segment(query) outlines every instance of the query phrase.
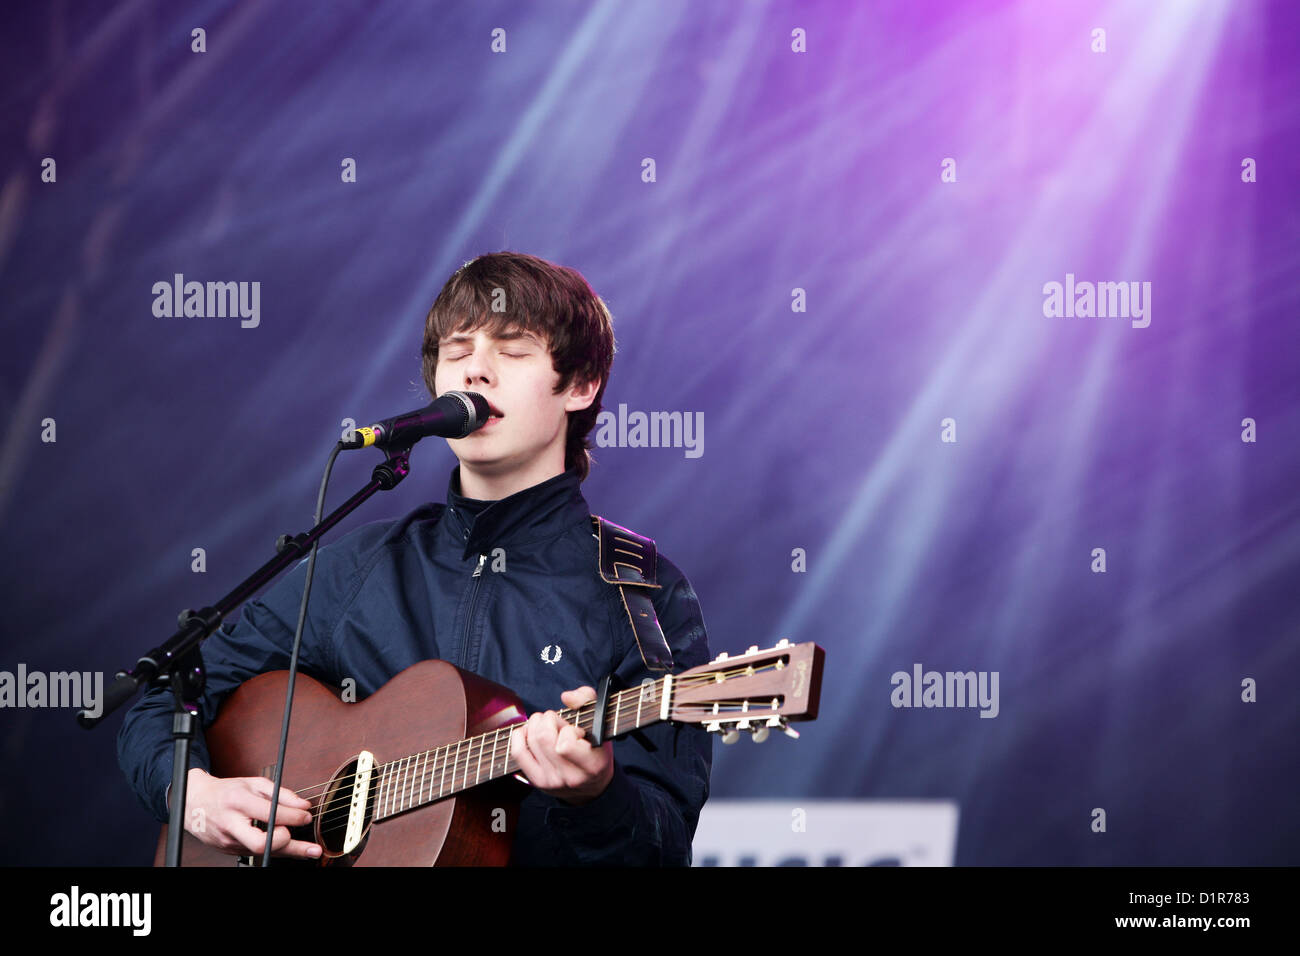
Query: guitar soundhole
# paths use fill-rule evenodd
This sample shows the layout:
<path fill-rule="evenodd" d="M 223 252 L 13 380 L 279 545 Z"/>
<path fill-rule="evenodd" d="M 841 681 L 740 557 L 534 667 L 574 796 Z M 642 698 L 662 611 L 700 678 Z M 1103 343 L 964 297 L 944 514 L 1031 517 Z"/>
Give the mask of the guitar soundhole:
<path fill-rule="evenodd" d="M 315 815 L 316 840 L 321 844 L 327 857 L 338 857 L 343 854 L 353 799 L 354 787 L 358 762 L 354 759 L 340 768 L 330 782 Z M 378 779 L 377 774 L 370 779 L 369 790 L 364 799 L 364 821 L 362 827 L 363 834 L 368 832 L 372 820 L 374 792 Z M 358 854 L 364 846 L 364 835 L 362 841 L 351 851 L 350 856 Z"/>

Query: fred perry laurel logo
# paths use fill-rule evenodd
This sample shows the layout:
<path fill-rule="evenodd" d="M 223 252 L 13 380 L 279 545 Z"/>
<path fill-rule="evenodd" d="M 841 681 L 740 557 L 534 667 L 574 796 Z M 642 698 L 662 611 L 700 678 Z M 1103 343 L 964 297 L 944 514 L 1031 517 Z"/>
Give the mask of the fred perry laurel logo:
<path fill-rule="evenodd" d="M 541 650 L 540 659 L 549 664 L 555 664 L 562 658 L 562 651 L 559 645 L 547 645 Z"/>

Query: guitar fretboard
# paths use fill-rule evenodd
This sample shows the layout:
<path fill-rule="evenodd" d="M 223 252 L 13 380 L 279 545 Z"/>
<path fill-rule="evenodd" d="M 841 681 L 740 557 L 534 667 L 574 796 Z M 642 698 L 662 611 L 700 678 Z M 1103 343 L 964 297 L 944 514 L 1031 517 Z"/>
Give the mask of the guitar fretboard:
<path fill-rule="evenodd" d="M 379 765 L 374 770 L 377 781 L 373 791 L 371 808 L 374 820 L 380 820 L 517 772 L 520 766 L 510 752 L 512 731 L 518 723 Z M 653 681 L 647 680 L 638 687 L 611 694 L 607 706 L 605 729 L 606 739 L 667 719 L 672 691 L 672 676 Z M 576 709 L 566 709 L 557 712 L 562 720 L 584 730 L 588 740 L 595 720 L 595 703 Z"/>

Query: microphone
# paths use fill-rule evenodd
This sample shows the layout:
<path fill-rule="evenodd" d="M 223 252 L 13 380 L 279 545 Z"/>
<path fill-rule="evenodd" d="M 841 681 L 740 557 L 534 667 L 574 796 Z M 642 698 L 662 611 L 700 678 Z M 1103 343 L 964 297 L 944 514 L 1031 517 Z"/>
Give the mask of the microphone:
<path fill-rule="evenodd" d="M 354 429 L 352 440 L 344 440 L 340 443 L 344 449 L 356 449 L 374 446 L 383 448 L 409 446 L 424 437 L 433 436 L 456 439 L 464 437 L 486 424 L 490 416 L 490 405 L 482 395 L 470 392 L 448 391 L 424 408 L 381 421 L 368 427 Z"/>

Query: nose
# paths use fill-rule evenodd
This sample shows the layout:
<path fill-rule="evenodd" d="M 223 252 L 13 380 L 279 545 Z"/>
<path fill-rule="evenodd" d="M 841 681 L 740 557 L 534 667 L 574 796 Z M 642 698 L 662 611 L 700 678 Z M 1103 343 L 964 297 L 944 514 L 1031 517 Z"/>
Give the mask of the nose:
<path fill-rule="evenodd" d="M 464 372 L 466 386 L 475 386 L 483 384 L 490 385 L 495 383 L 495 370 L 490 348 L 480 346 L 475 348 L 471 355 L 466 358 Z"/>

